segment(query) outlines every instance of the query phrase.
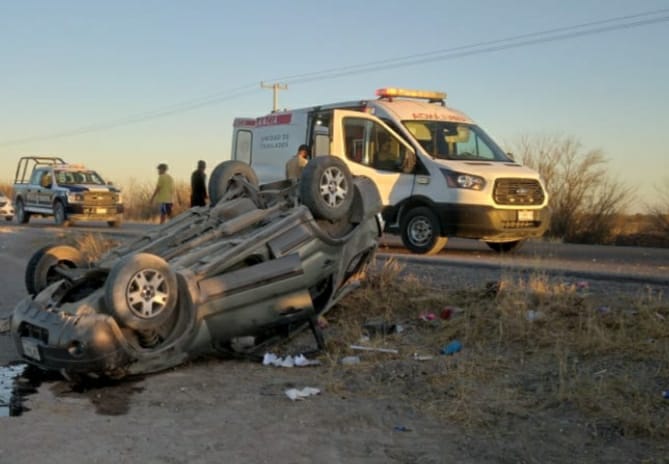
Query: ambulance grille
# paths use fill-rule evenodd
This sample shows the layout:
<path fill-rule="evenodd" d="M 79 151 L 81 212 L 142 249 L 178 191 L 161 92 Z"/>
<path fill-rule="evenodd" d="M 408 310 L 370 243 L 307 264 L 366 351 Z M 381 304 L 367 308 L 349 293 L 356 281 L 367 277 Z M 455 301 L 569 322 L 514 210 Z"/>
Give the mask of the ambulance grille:
<path fill-rule="evenodd" d="M 543 203 L 545 196 L 541 185 L 537 180 L 529 179 L 502 178 L 495 181 L 493 196 L 495 203 L 501 205 L 523 206 L 528 205 L 539 205 Z"/>

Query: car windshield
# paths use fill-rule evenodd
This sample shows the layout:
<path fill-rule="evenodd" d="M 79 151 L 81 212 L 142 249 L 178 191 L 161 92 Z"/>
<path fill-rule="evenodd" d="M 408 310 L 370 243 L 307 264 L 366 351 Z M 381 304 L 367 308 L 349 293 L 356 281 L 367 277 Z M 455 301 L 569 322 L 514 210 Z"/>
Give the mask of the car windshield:
<path fill-rule="evenodd" d="M 103 179 L 94 171 L 86 170 L 56 170 L 55 172 L 56 180 L 59 185 L 89 184 L 96 185 L 104 185 L 105 183 Z"/>
<path fill-rule="evenodd" d="M 411 120 L 402 122 L 428 154 L 436 158 L 454 160 L 501 161 L 507 162 L 512 160 L 500 148 L 482 129 L 475 125 L 457 122 L 439 121 L 423 121 Z"/>

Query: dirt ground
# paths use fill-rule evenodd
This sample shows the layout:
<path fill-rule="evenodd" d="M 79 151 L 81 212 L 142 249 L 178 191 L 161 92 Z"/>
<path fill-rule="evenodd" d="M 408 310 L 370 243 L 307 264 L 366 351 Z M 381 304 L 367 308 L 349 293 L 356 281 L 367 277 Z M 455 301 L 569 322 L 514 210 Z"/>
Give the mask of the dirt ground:
<path fill-rule="evenodd" d="M 415 360 L 405 341 L 412 336 L 410 321 L 407 332 L 394 335 L 387 345 L 399 348 L 399 354 L 354 352 L 336 343 L 343 328 L 338 322 L 340 315 L 335 311 L 327 317 L 332 322 L 325 332 L 331 351 L 322 355 L 322 366 L 299 368 L 268 367 L 252 361 L 204 359 L 161 373 L 75 391 L 63 379 L 45 379 L 25 401 L 26 410 L 21 416 L 0 418 L 0 462 L 13 464 L 42 462 L 145 463 L 273 462 L 285 463 L 394 463 L 643 462 L 654 463 L 669 462 L 669 447 L 664 439 L 640 435 L 627 436 L 609 422 L 594 420 L 568 401 L 542 406 L 533 413 L 500 410 L 484 424 L 452 419 L 459 407 L 474 413 L 487 407 L 476 400 L 463 404 L 451 390 L 441 387 L 458 374 L 461 364 L 476 363 L 475 351 L 466 349 L 453 356 L 440 356 L 435 345 L 432 360 Z M 15 233 L 0 233 L 0 261 L 4 269 L 0 291 L 0 318 L 7 316 L 17 300 L 23 296 L 23 269 L 31 251 L 41 242 L 52 239 L 47 235 L 28 238 Z M 462 267 L 440 268 L 438 276 L 431 266 L 415 266 L 410 272 L 431 279 L 432 287 L 451 291 L 498 279 L 499 272 L 491 270 L 468 270 Z M 287 388 L 318 387 L 322 393 L 299 401 L 290 401 L 284 393 Z M 616 299 L 609 283 L 592 283 L 592 291 L 601 295 L 602 305 Z M 2 363 L 14 356 L 8 337 L 0 335 Z M 304 335 L 291 345 L 277 348 L 280 354 L 301 347 L 310 340 Z M 359 355 L 360 364 L 345 366 L 336 361 L 344 355 Z M 614 290 L 633 294 L 640 286 L 618 284 Z M 476 386 L 485 398 L 486 383 Z M 444 383 L 432 383 L 435 378 L 442 378 Z"/>

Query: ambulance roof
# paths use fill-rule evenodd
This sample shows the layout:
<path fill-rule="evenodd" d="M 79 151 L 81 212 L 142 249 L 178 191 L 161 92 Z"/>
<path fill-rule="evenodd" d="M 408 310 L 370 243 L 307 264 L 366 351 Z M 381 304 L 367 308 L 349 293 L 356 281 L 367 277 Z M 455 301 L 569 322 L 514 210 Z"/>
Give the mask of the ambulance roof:
<path fill-rule="evenodd" d="M 381 108 L 399 120 L 429 120 L 459 122 L 472 123 L 474 122 L 465 114 L 457 110 L 448 107 L 440 103 L 436 103 L 414 99 L 394 98 L 389 100 L 384 98 L 378 100 L 370 101 L 368 106 Z"/>

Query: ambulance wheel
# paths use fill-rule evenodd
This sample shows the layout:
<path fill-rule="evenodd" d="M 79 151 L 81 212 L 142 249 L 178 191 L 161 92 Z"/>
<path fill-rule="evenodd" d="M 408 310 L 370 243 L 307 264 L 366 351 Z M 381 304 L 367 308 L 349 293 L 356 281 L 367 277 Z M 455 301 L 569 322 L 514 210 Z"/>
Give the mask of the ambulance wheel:
<path fill-rule="evenodd" d="M 86 264 L 84 258 L 81 252 L 72 246 L 64 245 L 50 245 L 42 248 L 35 252 L 30 259 L 27 265 L 24 278 L 26 289 L 30 295 L 35 295 L 39 293 L 48 286 L 64 278 L 57 270 L 58 267 L 71 268 L 83 268 Z"/>
<path fill-rule="evenodd" d="M 308 207 L 315 218 L 334 221 L 345 218 L 350 212 L 354 196 L 354 187 L 351 174 L 345 163 L 337 157 L 331 156 L 320 156 L 309 161 L 305 167 L 300 180 L 300 196 L 302 203 Z"/>
<path fill-rule="evenodd" d="M 401 222 L 401 236 L 404 246 L 413 253 L 431 255 L 439 253 L 447 243 L 447 237 L 440 236 L 440 227 L 438 219 L 435 213 L 430 209 L 426 207 L 418 207 L 409 211 Z"/>
<path fill-rule="evenodd" d="M 258 186 L 259 182 L 256 174 L 252 167 L 246 163 L 236 160 L 231 160 L 220 163 L 213 171 L 210 177 L 208 186 L 210 202 L 212 206 L 219 202 L 229 190 L 235 187 L 239 183 L 235 180 L 235 176 L 239 176 L 254 187 Z"/>

